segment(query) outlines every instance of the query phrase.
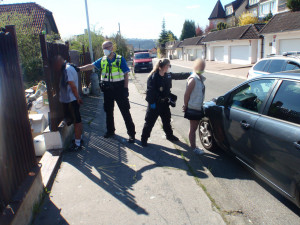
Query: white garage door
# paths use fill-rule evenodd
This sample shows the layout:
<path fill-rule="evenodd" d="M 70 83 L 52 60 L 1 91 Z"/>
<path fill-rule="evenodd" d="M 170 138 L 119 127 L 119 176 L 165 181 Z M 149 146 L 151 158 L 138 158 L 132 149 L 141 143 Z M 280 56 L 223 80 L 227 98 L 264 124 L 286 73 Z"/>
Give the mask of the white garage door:
<path fill-rule="evenodd" d="M 201 49 L 197 49 L 196 52 L 196 57 L 199 58 L 203 58 L 203 51 Z"/>
<path fill-rule="evenodd" d="M 224 61 L 224 47 L 214 47 L 214 61 Z"/>
<path fill-rule="evenodd" d="M 284 52 L 295 51 L 300 51 L 300 39 L 291 39 L 287 40 L 280 40 L 279 44 L 280 46 L 280 54 L 283 54 Z"/>
<path fill-rule="evenodd" d="M 249 57 L 249 46 L 231 46 L 231 63 L 236 64 L 250 64 Z"/>

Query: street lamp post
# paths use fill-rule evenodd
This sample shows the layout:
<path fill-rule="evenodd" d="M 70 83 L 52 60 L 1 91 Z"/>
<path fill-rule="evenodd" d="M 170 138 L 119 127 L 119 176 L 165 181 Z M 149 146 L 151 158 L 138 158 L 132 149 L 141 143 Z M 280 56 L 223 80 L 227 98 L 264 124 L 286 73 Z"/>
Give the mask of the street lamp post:
<path fill-rule="evenodd" d="M 88 32 L 89 42 L 89 48 L 91 60 L 92 62 L 94 61 L 93 56 L 92 41 L 90 31 L 90 27 L 89 18 L 88 9 L 87 0 L 85 0 L 86 15 L 87 23 Z"/>

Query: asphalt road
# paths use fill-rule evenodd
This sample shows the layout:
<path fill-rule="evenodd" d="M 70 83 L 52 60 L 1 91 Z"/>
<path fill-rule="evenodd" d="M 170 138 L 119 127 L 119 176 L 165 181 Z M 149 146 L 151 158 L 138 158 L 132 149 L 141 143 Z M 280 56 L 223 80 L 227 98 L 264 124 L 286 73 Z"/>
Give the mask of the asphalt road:
<path fill-rule="evenodd" d="M 199 157 L 199 163 L 202 163 L 204 167 L 210 171 L 207 178 L 201 178 L 201 183 L 206 187 L 207 191 L 225 213 L 229 215 L 229 223 L 234 224 L 300 224 L 300 209 L 295 206 L 264 183 L 243 166 L 229 154 L 220 150 L 214 153 L 208 153 L 203 156 Z M 215 97 L 222 95 L 245 80 L 216 74 L 205 73 L 206 79 L 206 95 L 205 100 L 209 100 Z M 181 107 L 183 104 L 183 97 L 185 90 L 186 81 L 173 81 L 172 93 L 178 96 L 177 108 L 172 108 L 172 125 L 176 131 L 180 133 L 184 139 L 188 140 L 189 122 L 183 118 L 183 114 Z M 146 82 L 148 73 L 136 73 L 135 77 L 140 89 L 146 90 Z M 189 69 L 172 65 L 172 72 L 191 72 Z M 198 136 L 197 144 L 201 146 Z"/>

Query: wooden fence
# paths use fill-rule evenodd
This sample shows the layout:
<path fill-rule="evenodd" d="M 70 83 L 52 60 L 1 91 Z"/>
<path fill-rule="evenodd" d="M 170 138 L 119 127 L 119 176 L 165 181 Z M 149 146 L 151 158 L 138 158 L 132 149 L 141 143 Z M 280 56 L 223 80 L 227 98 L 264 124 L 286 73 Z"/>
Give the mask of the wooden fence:
<path fill-rule="evenodd" d="M 6 26 L 0 33 L 0 125 L 1 129 L 0 136 L 0 212 L 9 204 L 18 189 L 29 173 L 37 164 L 35 156 L 33 141 L 31 131 L 27 110 L 24 92 L 24 86 L 20 68 L 16 35 L 14 26 Z"/>

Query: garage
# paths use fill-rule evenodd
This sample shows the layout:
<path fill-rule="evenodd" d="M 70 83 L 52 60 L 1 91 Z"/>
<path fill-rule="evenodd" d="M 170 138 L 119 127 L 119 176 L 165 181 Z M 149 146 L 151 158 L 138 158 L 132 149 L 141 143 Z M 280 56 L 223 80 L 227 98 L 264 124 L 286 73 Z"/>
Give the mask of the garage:
<path fill-rule="evenodd" d="M 300 51 L 300 39 L 283 39 L 279 41 L 279 44 L 280 54 L 283 54 L 285 52 L 296 51 Z"/>
<path fill-rule="evenodd" d="M 224 48 L 223 46 L 221 47 L 214 47 L 214 61 L 219 61 L 223 62 L 224 60 Z"/>
<path fill-rule="evenodd" d="M 230 48 L 231 58 L 230 62 L 233 64 L 250 64 L 249 57 L 249 46 L 245 45 L 242 45 L 238 46 L 231 46 Z"/>
<path fill-rule="evenodd" d="M 196 57 L 199 58 L 203 58 L 203 51 L 201 49 L 197 49 L 196 52 Z"/>

